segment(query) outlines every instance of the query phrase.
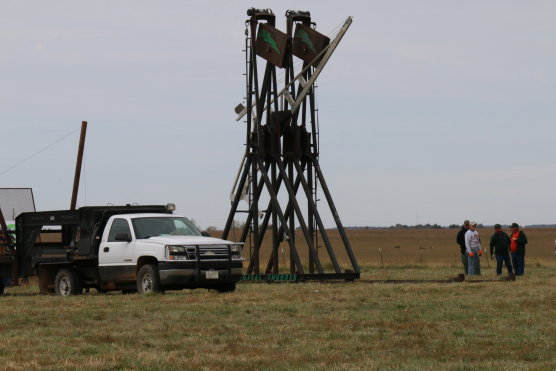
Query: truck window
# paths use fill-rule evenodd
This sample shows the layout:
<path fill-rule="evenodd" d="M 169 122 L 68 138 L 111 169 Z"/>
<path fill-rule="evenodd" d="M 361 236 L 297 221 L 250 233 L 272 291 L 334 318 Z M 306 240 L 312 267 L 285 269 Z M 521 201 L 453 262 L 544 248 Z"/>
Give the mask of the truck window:
<path fill-rule="evenodd" d="M 131 232 L 129 226 L 128 221 L 124 219 L 118 218 L 113 221 L 109 234 L 108 238 L 108 242 L 116 242 L 116 241 L 115 237 L 117 233 L 126 232 L 131 236 Z"/>
<path fill-rule="evenodd" d="M 185 218 L 181 217 L 146 217 L 142 218 L 133 218 L 132 222 L 135 233 L 137 239 L 144 239 L 156 236 L 200 236 L 201 234 L 193 224 Z"/>

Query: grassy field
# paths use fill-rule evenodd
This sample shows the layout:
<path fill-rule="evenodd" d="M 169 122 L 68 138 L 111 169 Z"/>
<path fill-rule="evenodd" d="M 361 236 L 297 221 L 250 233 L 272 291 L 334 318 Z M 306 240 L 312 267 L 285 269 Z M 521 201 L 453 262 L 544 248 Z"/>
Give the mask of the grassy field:
<path fill-rule="evenodd" d="M 351 283 L 289 283 L 277 284 L 247 283 L 239 285 L 236 293 L 224 294 L 203 290 L 186 290 L 151 296 L 91 293 L 75 297 L 40 296 L 35 285 L 10 288 L 0 300 L 0 369 L 162 369 L 247 369 L 285 370 L 296 369 L 446 369 L 541 370 L 556 369 L 556 260 L 553 256 L 553 237 L 545 231 L 528 231 L 530 251 L 526 263 L 526 275 L 515 282 L 497 281 L 492 267 L 483 270 L 483 278 L 492 282 L 471 280 L 461 283 L 380 284 L 364 282 L 373 279 L 442 279 L 455 276 L 460 270 L 456 247 L 452 243 L 454 231 L 358 231 L 350 236 L 362 267 L 362 280 Z M 377 251 L 379 247 L 384 251 L 384 268 Z M 418 249 L 431 245 L 432 249 Z"/>
<path fill-rule="evenodd" d="M 455 241 L 458 230 L 448 229 L 423 229 L 411 230 L 381 229 L 379 230 L 348 230 L 347 232 L 351 246 L 356 254 L 358 261 L 364 265 L 378 266 L 401 265 L 447 265 L 460 266 L 460 250 Z M 554 260 L 554 242 L 556 238 L 556 228 L 536 228 L 525 230 L 529 241 L 527 248 L 527 259 L 543 261 L 548 260 Z M 348 258 L 344 250 L 339 234 L 336 230 L 330 230 L 328 234 L 342 268 L 350 268 Z M 281 272 L 289 272 L 288 258 L 289 254 L 288 244 L 284 242 L 280 245 L 279 264 Z M 270 232 L 268 232 L 261 250 L 261 270 L 265 270 L 271 248 L 269 238 Z M 301 232 L 297 230 L 296 239 L 302 262 L 307 262 L 308 250 L 305 246 Z M 488 248 L 491 236 L 494 231 L 490 229 L 479 229 L 483 247 Z M 324 265 L 329 262 L 321 237 L 318 242 L 319 248 L 319 254 Z M 485 267 L 492 267 L 493 262 L 485 256 L 481 264 Z M 249 257 L 249 239 L 243 252 L 245 257 Z"/>

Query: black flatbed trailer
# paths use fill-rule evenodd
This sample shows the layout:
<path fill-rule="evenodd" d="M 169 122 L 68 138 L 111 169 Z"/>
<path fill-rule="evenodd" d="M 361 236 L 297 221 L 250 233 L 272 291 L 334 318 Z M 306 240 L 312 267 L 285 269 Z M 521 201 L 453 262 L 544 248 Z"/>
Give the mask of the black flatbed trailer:
<path fill-rule="evenodd" d="M 15 247 L 13 237 L 11 231 L 8 232 L 8 237 L 5 237 L 4 232 L 3 234 L 0 229 L 0 295 L 2 295 L 4 291 L 5 285 L 7 279 L 12 279 L 16 277 L 15 251 Z"/>

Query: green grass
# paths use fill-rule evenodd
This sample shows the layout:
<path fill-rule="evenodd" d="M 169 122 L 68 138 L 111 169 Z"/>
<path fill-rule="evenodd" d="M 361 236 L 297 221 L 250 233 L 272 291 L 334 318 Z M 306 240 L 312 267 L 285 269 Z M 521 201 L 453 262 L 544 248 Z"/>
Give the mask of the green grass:
<path fill-rule="evenodd" d="M 370 284 L 363 281 L 371 279 L 444 279 L 458 275 L 459 265 L 421 265 L 377 267 L 375 263 L 363 266 L 362 281 L 353 283 L 327 283 L 281 284 L 243 283 L 233 294 L 219 294 L 208 290 L 180 291 L 150 296 L 92 293 L 74 297 L 39 296 L 36 286 L 11 287 L 0 301 L 0 369 L 225 369 L 259 369 L 274 370 L 307 369 L 448 369 L 539 370 L 556 369 L 556 264 L 552 261 L 537 263 L 530 261 L 526 267 L 526 276 L 514 282 L 483 282 L 407 284 Z M 492 265 L 488 270 L 483 265 L 483 279 L 496 279 Z"/>

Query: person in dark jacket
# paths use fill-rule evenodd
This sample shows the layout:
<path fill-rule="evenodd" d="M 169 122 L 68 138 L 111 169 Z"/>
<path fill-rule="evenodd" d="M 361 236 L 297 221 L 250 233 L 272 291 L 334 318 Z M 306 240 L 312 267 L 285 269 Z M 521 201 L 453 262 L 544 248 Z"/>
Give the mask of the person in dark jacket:
<path fill-rule="evenodd" d="M 469 220 L 465 220 L 461 229 L 458 233 L 457 236 L 456 241 L 459 246 L 460 246 L 461 260 L 464 267 L 464 272 L 467 276 L 468 272 L 468 259 L 466 250 L 465 239 L 465 234 L 469 229 Z"/>
<path fill-rule="evenodd" d="M 514 271 L 516 276 L 522 276 L 524 273 L 524 269 L 525 245 L 528 243 L 527 238 L 524 232 L 519 230 L 519 227 L 517 223 L 512 223 L 511 228 L 510 243 L 510 247 L 512 260 Z"/>
<path fill-rule="evenodd" d="M 505 263 L 509 276 L 513 275 L 513 272 L 511 264 L 509 248 L 510 246 L 510 239 L 508 235 L 503 231 L 500 224 L 494 224 L 495 232 L 492 236 L 490 242 L 490 253 L 493 259 L 496 254 L 496 260 L 497 264 L 496 269 L 496 274 L 501 276 L 502 272 L 502 264 Z"/>

